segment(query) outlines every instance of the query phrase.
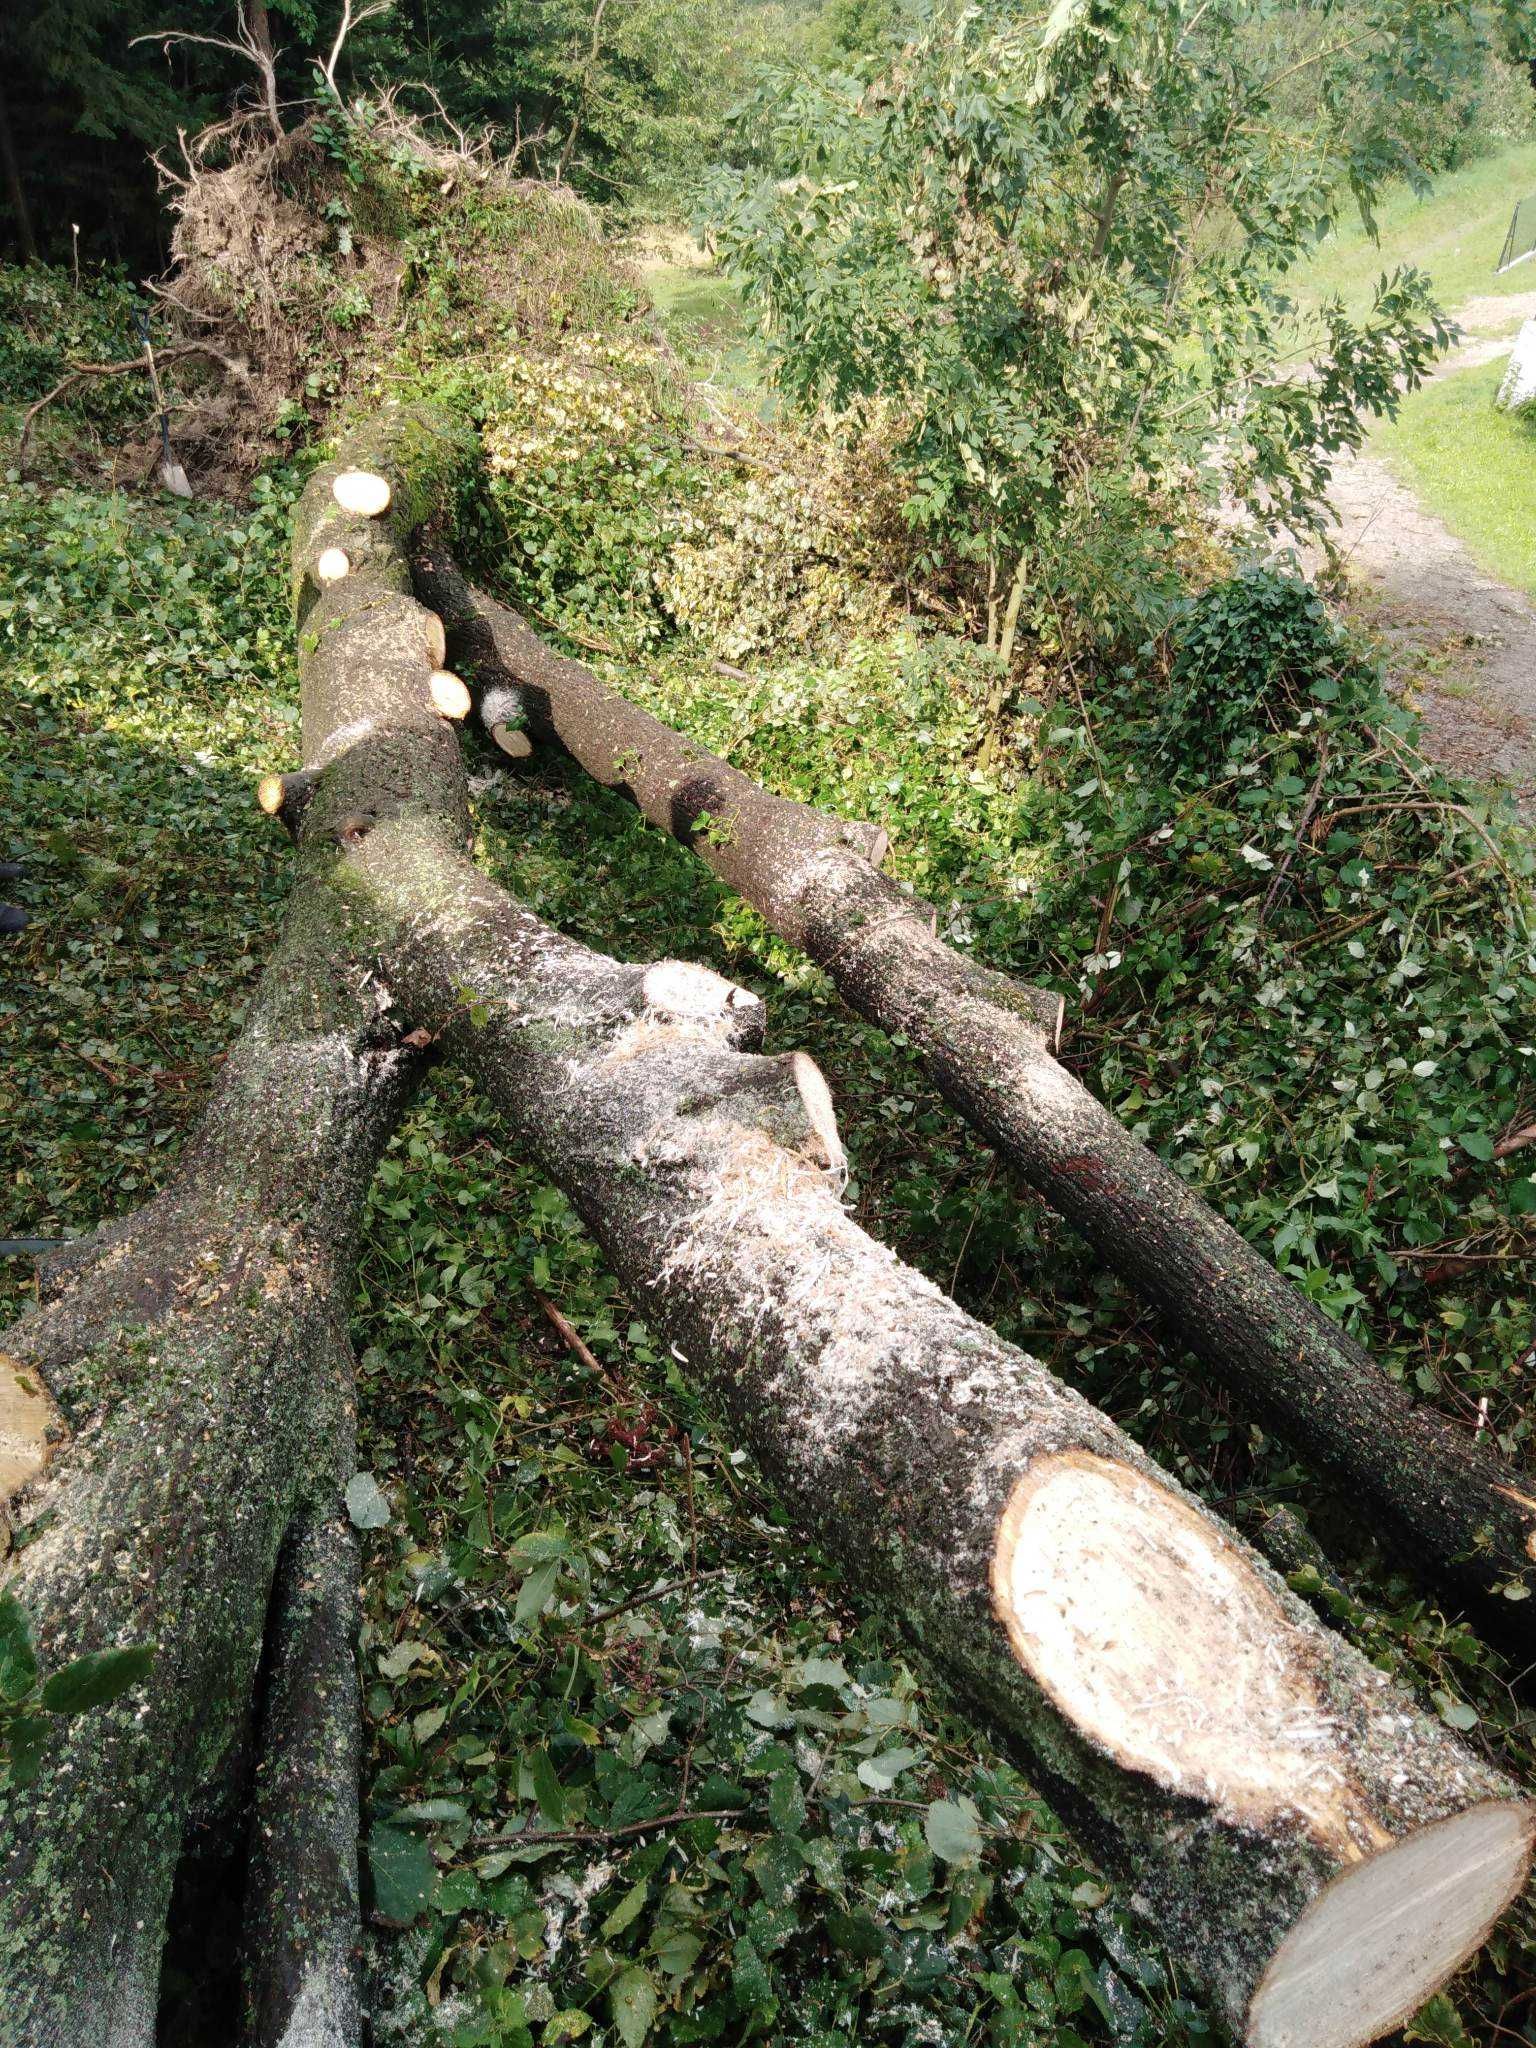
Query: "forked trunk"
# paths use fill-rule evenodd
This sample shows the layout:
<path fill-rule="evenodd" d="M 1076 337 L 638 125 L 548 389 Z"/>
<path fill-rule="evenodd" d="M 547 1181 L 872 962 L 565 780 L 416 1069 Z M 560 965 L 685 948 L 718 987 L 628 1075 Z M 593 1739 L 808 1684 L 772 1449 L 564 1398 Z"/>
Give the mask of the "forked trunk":
<path fill-rule="evenodd" d="M 415 826 L 383 820 L 351 850 L 382 927 L 401 932 L 384 957 L 391 989 L 416 1026 L 432 1030 L 494 1099 L 520 1146 L 567 1193 L 672 1354 L 728 1415 L 800 1518 L 867 1593 L 889 1602 L 927 1653 L 1027 1748 L 1034 1771 L 1152 1918 L 1179 1966 L 1197 1974 L 1230 2027 L 1254 2048 L 1356 2048 L 1407 2016 L 1481 1941 L 1524 1881 L 1534 1816 L 1513 1788 L 1308 1611 L 1244 1544 L 1101 1415 L 862 1233 L 840 1203 L 842 1157 L 825 1082 L 805 1055 L 762 1056 L 762 1004 L 703 968 L 621 966 L 558 935 Z"/>

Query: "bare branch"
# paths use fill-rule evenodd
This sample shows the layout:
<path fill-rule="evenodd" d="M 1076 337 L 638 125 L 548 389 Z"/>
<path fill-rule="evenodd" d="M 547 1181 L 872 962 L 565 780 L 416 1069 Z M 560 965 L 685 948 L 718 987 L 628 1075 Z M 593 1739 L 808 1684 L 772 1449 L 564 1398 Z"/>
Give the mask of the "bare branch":
<path fill-rule="evenodd" d="M 159 41 L 167 51 L 173 43 L 187 43 L 220 49 L 250 63 L 257 71 L 261 84 L 264 108 L 275 139 L 280 140 L 284 134 L 278 110 L 276 75 L 276 52 L 272 45 L 265 0 L 251 0 L 253 14 L 247 15 L 247 0 L 236 0 L 237 35 L 234 39 L 169 28 L 146 33 L 130 39 L 130 49 L 141 43 Z"/>
<path fill-rule="evenodd" d="M 393 0 L 373 0 L 355 11 L 351 0 L 343 0 L 343 10 L 329 58 L 321 67 L 324 78 L 333 95 L 340 99 L 335 77 L 336 67 L 345 44 L 352 31 L 366 21 L 387 12 Z"/>

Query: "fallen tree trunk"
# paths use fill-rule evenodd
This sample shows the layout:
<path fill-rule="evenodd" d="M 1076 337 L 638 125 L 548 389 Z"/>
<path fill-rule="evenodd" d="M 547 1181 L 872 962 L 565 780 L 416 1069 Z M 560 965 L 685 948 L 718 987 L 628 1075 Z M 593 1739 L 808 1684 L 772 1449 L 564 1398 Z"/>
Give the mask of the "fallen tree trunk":
<path fill-rule="evenodd" d="M 351 849 L 382 928 L 400 932 L 381 963 L 395 1002 L 464 1064 L 503 1111 L 517 1145 L 565 1191 L 677 1360 L 711 1393 L 797 1513 L 865 1591 L 887 1600 L 950 1676 L 1028 1745 L 1036 1773 L 1153 1919 L 1179 1966 L 1197 1973 L 1229 2027 L 1255 2048 L 1356 2048 L 1405 2018 L 1483 1939 L 1524 1880 L 1536 1816 L 1512 1788 L 1306 1609 L 1245 1545 L 1102 1416 L 863 1234 L 841 1207 L 839 1146 L 826 1085 L 806 1055 L 761 1056 L 762 1004 L 704 968 L 618 965 L 556 934 L 411 823 L 385 819 Z"/>
<path fill-rule="evenodd" d="M 1456 1596 L 1479 1600 L 1485 1618 L 1507 1634 L 1524 1611 L 1507 1603 L 1536 1591 L 1536 1482 L 1522 1480 L 1446 1419 L 1412 1402 L 1360 1345 L 1285 1279 L 1164 1162 L 1139 1143 L 1055 1057 L 1059 1002 L 977 965 L 936 938 L 931 911 L 877 871 L 886 837 L 876 826 L 845 824 L 767 791 L 609 689 L 586 667 L 549 649 L 513 611 L 471 588 L 439 547 L 417 554 L 417 585 L 482 683 L 500 690 L 498 717 L 505 727 L 513 691 L 526 730 L 561 745 L 599 782 L 628 796 L 652 823 L 690 847 L 779 933 L 823 967 L 853 1009 L 914 1045 L 936 1087 L 1166 1320 L 1208 1371 L 1254 1417 L 1308 1457 Z"/>
<path fill-rule="evenodd" d="M 31 1616 L 42 1673 L 127 1644 L 155 1647 L 148 1674 L 117 1702 L 48 1722 L 35 1778 L 0 1791 L 0 2043 L 6 2048 L 153 2048 L 171 1886 L 191 1818 L 207 1804 L 241 1815 L 249 1788 L 229 1782 L 250 1750 L 263 1645 L 273 1674 L 258 1741 L 249 1982 L 257 2048 L 356 2048 L 356 1782 L 336 1787 L 357 1747 L 350 1619 L 356 1588 L 339 1497 L 353 1466 L 354 1363 L 346 1331 L 363 1194 L 426 1056 L 384 1004 L 372 972 L 377 941 L 347 887 L 346 840 L 385 803 L 429 821 L 448 844 L 462 845 L 467 822 L 457 741 L 431 707 L 427 680 L 441 658 L 439 626 L 412 598 L 404 542 L 454 457 L 453 443 L 425 417 L 386 414 L 348 453 L 394 480 L 394 516 L 363 522 L 343 516 L 330 494 L 335 465 L 316 473 L 299 510 L 295 552 L 300 628 L 305 640 L 303 733 L 314 785 L 298 826 L 298 879 L 277 949 L 202 1119 L 164 1192 L 43 1267 L 48 1299 L 0 1339 L 22 1387 L 6 1469 L 19 1549 L 8 1584 Z M 355 573 L 322 592 L 309 567 L 323 545 L 345 542 Z M 43 1470 L 43 1437 L 72 1432 Z"/>

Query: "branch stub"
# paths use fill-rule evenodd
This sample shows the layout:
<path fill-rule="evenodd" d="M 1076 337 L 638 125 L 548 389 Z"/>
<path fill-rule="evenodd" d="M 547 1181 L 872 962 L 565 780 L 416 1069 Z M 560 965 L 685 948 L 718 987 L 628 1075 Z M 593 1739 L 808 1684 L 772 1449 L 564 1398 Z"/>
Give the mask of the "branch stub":
<path fill-rule="evenodd" d="M 355 516 L 371 518 L 381 516 L 388 508 L 393 497 L 388 480 L 372 471 L 348 470 L 337 475 L 332 486 L 333 496 L 342 509 Z"/>
<path fill-rule="evenodd" d="M 446 718 L 457 721 L 466 717 L 471 706 L 470 692 L 461 678 L 448 669 L 436 668 L 431 674 L 429 685 L 432 702 L 436 710 Z"/>

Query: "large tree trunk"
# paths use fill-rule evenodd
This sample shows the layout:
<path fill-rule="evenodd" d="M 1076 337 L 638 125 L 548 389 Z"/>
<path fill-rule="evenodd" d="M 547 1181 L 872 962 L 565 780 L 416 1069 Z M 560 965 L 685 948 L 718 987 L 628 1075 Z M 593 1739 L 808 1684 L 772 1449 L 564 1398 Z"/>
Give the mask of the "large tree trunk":
<path fill-rule="evenodd" d="M 1312 1615 L 1255 1555 L 1102 1416 L 863 1234 L 839 1200 L 841 1155 L 825 1082 L 805 1055 L 761 1056 L 762 1004 L 703 968 L 621 966 L 550 931 L 421 826 L 388 819 L 356 843 L 351 856 L 385 927 L 400 930 L 382 965 L 396 1004 L 458 1057 L 501 1108 L 520 1147 L 566 1192 L 674 1356 L 707 1389 L 797 1512 L 864 1590 L 885 1599 L 953 1679 L 1027 1744 L 1040 1779 L 1132 1889 L 1180 1966 L 1198 1974 L 1227 2023 L 1256 2048 L 1355 2048 L 1400 2021 L 1478 1945 L 1524 1880 L 1534 1816 L 1510 1786 Z"/>
<path fill-rule="evenodd" d="M 457 742 L 430 706 L 436 625 L 411 596 L 404 540 L 453 456 L 453 444 L 427 419 L 399 412 L 347 451 L 395 480 L 394 516 L 366 523 L 342 517 L 330 494 L 336 466 L 318 472 L 301 506 L 297 535 L 300 629 L 321 644 L 305 668 L 303 738 L 317 778 L 299 830 L 299 877 L 276 952 L 202 1120 L 165 1191 L 138 1214 L 73 1248 L 46 1279 L 53 1297 L 3 1337 L 16 1369 L 42 1377 L 74 1435 L 13 1505 L 20 1549 L 10 1583 L 32 1615 L 42 1670 L 129 1643 L 157 1646 L 150 1674 L 119 1702 L 53 1723 L 35 1783 L 0 1794 L 0 2043 L 6 2048 L 151 2048 L 172 1879 L 194 1808 L 214 1790 L 239 1811 L 244 1795 L 224 1784 L 247 1746 L 264 1641 L 272 1670 L 259 1761 L 253 1892 L 257 1927 L 302 1901 L 319 1936 L 291 1968 L 263 1935 L 249 1969 L 257 2042 L 345 2048 L 359 2036 L 355 1985 L 356 1789 L 335 1790 L 335 1757 L 355 1745 L 348 1610 L 355 1593 L 339 1499 L 353 1465 L 353 1360 L 346 1333 L 362 1197 L 425 1057 L 387 1006 L 373 974 L 378 940 L 347 887 L 346 839 L 382 802 L 428 817 L 461 845 L 467 817 Z M 321 543 L 349 548 L 355 574 L 321 593 L 308 572 Z"/>
<path fill-rule="evenodd" d="M 930 911 L 877 871 L 885 835 L 774 796 L 607 688 L 588 668 L 549 649 L 512 611 L 471 588 L 438 547 L 418 556 L 417 585 L 483 683 L 496 690 L 495 723 L 558 742 L 598 781 L 627 795 L 651 822 L 692 848 L 778 932 L 825 968 L 850 1006 L 916 1048 L 937 1088 L 1166 1319 L 1242 1410 L 1290 1441 L 1457 1595 L 1478 1598 L 1485 1618 L 1507 1634 L 1524 1612 L 1509 1596 L 1536 1591 L 1536 1482 L 1522 1480 L 1442 1417 L 1412 1403 L 1361 1346 L 1288 1282 L 1152 1152 L 1138 1142 L 1054 1056 L 1057 1002 L 968 960 L 936 938 Z"/>

